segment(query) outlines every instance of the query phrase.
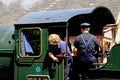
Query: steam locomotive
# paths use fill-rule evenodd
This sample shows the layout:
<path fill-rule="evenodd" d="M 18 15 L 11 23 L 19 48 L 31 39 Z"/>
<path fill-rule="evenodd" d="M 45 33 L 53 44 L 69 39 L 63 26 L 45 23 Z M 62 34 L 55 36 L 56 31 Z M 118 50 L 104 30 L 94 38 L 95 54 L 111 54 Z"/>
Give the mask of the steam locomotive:
<path fill-rule="evenodd" d="M 117 29 L 117 25 L 115 20 L 110 10 L 106 7 L 102 6 L 97 6 L 99 7 L 68 10 L 56 10 L 46 11 L 32 12 L 25 15 L 18 20 L 14 26 L 1 26 L 0 29 L 0 79 L 3 80 L 10 80 L 8 79 L 15 80 L 64 80 L 64 59 L 60 64 L 56 64 L 52 65 L 51 64 L 52 70 L 51 74 L 50 71 L 46 68 L 45 64 L 50 64 L 46 62 L 46 58 L 48 42 L 48 35 L 52 33 L 54 33 L 59 34 L 62 39 L 65 40 L 67 45 L 68 45 L 70 41 L 71 45 L 74 41 L 74 40 L 77 35 L 81 34 L 80 29 L 80 23 L 86 22 L 90 23 L 92 27 L 91 28 L 90 33 L 96 35 L 101 45 L 101 50 L 99 54 L 103 55 L 99 57 L 99 63 L 95 63 L 93 64 L 97 66 L 96 67 L 91 69 L 89 73 L 88 80 L 113 80 L 120 79 L 120 53 L 120 46 L 119 44 L 115 45 L 116 44 L 113 45 L 116 33 L 115 33 Z M 105 48 L 105 45 L 107 45 L 107 48 Z M 75 56 L 72 57 L 75 58 Z"/>

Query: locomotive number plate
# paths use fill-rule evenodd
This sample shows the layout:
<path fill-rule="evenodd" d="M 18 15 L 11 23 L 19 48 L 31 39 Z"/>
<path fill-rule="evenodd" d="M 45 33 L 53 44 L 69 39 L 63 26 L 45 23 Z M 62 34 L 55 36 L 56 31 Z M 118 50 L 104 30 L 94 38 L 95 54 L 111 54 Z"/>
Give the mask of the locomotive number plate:
<path fill-rule="evenodd" d="M 29 75 L 28 77 L 27 75 L 27 80 L 50 80 L 49 76 L 43 75 Z"/>

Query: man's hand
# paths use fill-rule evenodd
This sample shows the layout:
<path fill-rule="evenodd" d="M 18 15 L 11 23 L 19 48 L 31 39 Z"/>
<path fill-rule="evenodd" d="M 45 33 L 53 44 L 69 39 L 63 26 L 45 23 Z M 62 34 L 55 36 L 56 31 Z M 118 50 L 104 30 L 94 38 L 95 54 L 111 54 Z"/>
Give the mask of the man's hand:
<path fill-rule="evenodd" d="M 53 53 L 49 52 L 48 54 L 50 58 L 52 58 L 53 61 L 58 62 L 59 62 L 58 58 L 53 55 Z"/>
<path fill-rule="evenodd" d="M 72 56 L 77 56 L 77 52 L 78 52 L 77 48 L 74 48 L 73 51 Z"/>
<path fill-rule="evenodd" d="M 59 62 L 58 58 L 56 57 L 52 57 L 53 61 L 58 62 Z"/>

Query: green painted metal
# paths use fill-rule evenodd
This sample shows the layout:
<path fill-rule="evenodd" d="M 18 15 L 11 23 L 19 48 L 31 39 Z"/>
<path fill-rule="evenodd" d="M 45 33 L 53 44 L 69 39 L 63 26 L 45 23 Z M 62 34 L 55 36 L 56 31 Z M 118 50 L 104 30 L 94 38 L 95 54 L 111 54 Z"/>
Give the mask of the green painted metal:
<path fill-rule="evenodd" d="M 14 44 L 15 46 L 14 35 L 14 26 L 1 26 L 0 29 L 0 53 L 13 53 L 13 52 L 15 48 Z"/>
<path fill-rule="evenodd" d="M 10 66 L 11 58 L 12 57 L 6 57 L 8 56 L 4 57 L 3 56 L 1 57 L 0 55 L 0 67 L 9 67 Z"/>
<path fill-rule="evenodd" d="M 110 52 L 110 54 L 108 60 L 108 61 L 102 69 L 105 70 L 116 71 L 120 71 L 120 61 L 119 63 L 120 59 L 120 45 L 119 44 L 114 46 L 113 47 Z"/>
<path fill-rule="evenodd" d="M 59 64 L 60 65 L 56 64 L 55 64 L 56 66 L 53 65 L 52 67 L 55 71 L 54 77 L 55 75 L 55 77 L 51 79 L 50 78 L 49 74 L 48 69 L 43 70 L 44 66 L 43 68 L 43 64 L 45 64 L 44 59 L 45 61 L 46 56 L 45 58 L 47 52 L 48 40 L 48 31 L 49 30 L 45 29 L 40 30 L 42 31 L 42 35 L 41 39 L 42 43 L 41 48 L 42 48 L 40 57 L 36 58 L 32 57 L 34 58 L 26 57 L 28 58 L 20 57 L 19 54 L 19 36 L 18 38 L 19 34 L 19 29 L 15 31 L 16 47 L 16 51 L 15 60 L 17 64 L 14 65 L 14 70 L 15 68 L 14 73 L 14 79 L 17 80 L 28 80 L 26 79 L 32 76 L 33 80 L 34 79 L 36 78 L 37 80 L 37 76 L 40 80 L 40 77 L 44 77 L 44 76 L 49 78 L 49 80 L 63 80 L 63 74 L 64 68 L 63 70 L 64 66 L 63 68 L 63 63 Z"/>
<path fill-rule="evenodd" d="M 9 67 L 10 66 L 11 58 L 14 56 L 12 56 L 15 49 L 15 45 L 14 34 L 14 26 L 1 26 L 0 29 L 0 67 Z"/>

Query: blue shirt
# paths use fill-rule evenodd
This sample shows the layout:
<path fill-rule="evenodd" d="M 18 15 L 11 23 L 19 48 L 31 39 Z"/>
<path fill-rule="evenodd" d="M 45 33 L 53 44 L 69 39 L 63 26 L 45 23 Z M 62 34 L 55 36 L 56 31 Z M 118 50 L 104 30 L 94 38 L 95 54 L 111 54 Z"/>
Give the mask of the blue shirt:
<path fill-rule="evenodd" d="M 48 52 L 52 52 L 54 56 L 58 54 L 64 54 L 67 53 L 67 56 L 66 56 L 68 60 L 71 60 L 72 58 L 71 54 L 70 54 L 70 50 L 69 47 L 67 47 L 67 45 L 66 44 L 65 41 L 62 40 L 60 40 L 59 43 L 57 45 L 51 45 L 50 43 L 48 47 Z M 68 48 L 68 49 L 67 49 Z"/>

